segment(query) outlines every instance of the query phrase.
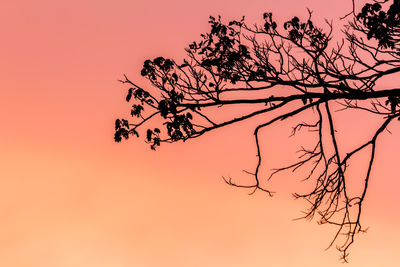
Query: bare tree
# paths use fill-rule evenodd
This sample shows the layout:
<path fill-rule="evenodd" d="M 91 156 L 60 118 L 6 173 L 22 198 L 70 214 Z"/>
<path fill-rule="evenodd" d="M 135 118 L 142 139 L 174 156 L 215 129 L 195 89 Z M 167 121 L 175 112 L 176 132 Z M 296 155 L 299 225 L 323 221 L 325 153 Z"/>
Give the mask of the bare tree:
<path fill-rule="evenodd" d="M 271 13 L 264 13 L 262 25 L 248 26 L 243 19 L 224 24 L 220 18 L 210 17 L 211 32 L 201 35 L 201 41 L 192 43 L 186 50 L 188 57 L 179 64 L 173 60 L 160 57 L 145 61 L 141 73 L 155 87 L 147 91 L 126 77 L 121 82 L 129 86 L 126 100 L 134 102 L 131 112 L 135 122 L 117 118 L 115 128 L 115 142 L 133 135 L 139 137 L 139 128 L 147 126 L 145 139 L 153 150 L 162 143 L 169 143 L 196 138 L 211 131 L 264 114 L 268 120 L 257 125 L 254 130 L 255 145 L 257 150 L 257 164 L 254 172 L 249 172 L 254 178 L 252 184 L 238 184 L 229 179 L 224 180 L 230 185 L 252 189 L 252 194 L 258 189 L 273 195 L 264 183 L 277 173 L 305 168 L 308 174 L 305 178 L 313 183 L 313 189 L 304 194 L 293 194 L 297 198 L 305 199 L 311 204 L 304 217 L 308 219 L 314 218 L 321 224 L 332 224 L 338 228 L 330 246 L 336 243 L 343 260 L 347 261 L 348 251 L 357 233 L 364 230 L 360 220 L 373 165 L 378 140 L 390 124 L 400 118 L 400 88 L 383 88 L 381 82 L 398 76 L 400 69 L 400 29 L 399 0 L 367 3 L 359 12 L 354 10 L 342 18 L 348 21 L 342 32 L 342 38 L 334 37 L 332 23 L 327 21 L 319 27 L 313 23 L 311 10 L 305 20 L 295 17 L 279 26 Z M 293 134 L 306 129 L 315 141 L 311 147 L 301 146 L 301 155 L 296 162 L 272 171 L 270 177 L 260 178 L 260 169 L 262 158 L 259 136 L 260 130 L 291 117 L 301 117 L 307 110 L 313 111 L 314 119 L 294 125 Z M 346 112 L 361 110 L 372 114 L 381 121 L 379 126 L 371 130 L 368 141 L 354 140 L 354 147 L 349 150 L 339 146 L 333 107 L 339 106 Z M 348 168 L 351 159 L 363 151 L 369 152 L 366 170 L 359 172 L 362 188 L 355 193 L 348 188 L 350 183 Z M 244 105 L 252 107 L 238 116 L 223 120 L 219 114 L 227 107 L 240 107 Z M 149 127 L 152 120 L 159 124 L 158 128 Z"/>

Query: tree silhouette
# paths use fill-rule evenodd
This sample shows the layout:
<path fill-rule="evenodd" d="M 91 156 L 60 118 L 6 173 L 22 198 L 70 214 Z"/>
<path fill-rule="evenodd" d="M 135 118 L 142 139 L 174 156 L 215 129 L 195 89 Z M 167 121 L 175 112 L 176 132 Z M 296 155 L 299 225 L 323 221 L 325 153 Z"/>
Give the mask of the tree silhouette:
<path fill-rule="evenodd" d="M 145 139 L 154 150 L 162 143 L 169 143 L 196 138 L 211 131 L 264 114 L 269 119 L 257 125 L 254 130 L 255 144 L 257 151 L 257 165 L 252 175 L 254 184 L 238 184 L 229 179 L 224 179 L 229 185 L 251 189 L 253 194 L 257 189 L 273 195 L 264 183 L 278 172 L 303 168 L 307 170 L 306 180 L 313 181 L 313 189 L 305 194 L 293 194 L 297 198 L 304 198 L 311 204 L 304 217 L 308 219 L 315 218 L 321 224 L 332 224 L 338 228 L 330 246 L 336 243 L 343 260 L 347 261 L 348 251 L 357 233 L 364 231 L 360 219 L 374 161 L 377 142 L 390 123 L 400 118 L 400 88 L 383 88 L 382 82 L 391 79 L 400 72 L 400 0 L 366 3 L 359 12 L 353 10 L 343 18 L 348 21 L 342 32 L 342 38 L 333 38 L 332 22 L 327 22 L 321 27 L 314 24 L 311 10 L 305 20 L 295 17 L 279 26 L 271 13 L 264 13 L 262 25 L 246 25 L 244 18 L 224 24 L 220 18 L 210 17 L 210 32 L 201 35 L 201 41 L 191 43 L 186 50 L 187 56 L 182 63 L 160 57 L 145 61 L 141 73 L 155 87 L 148 91 L 125 77 L 121 82 L 129 86 L 126 102 L 133 101 L 131 112 L 134 122 L 117 118 L 115 125 L 115 142 L 133 136 L 139 137 L 139 128 L 145 127 L 152 120 L 160 124 L 159 128 L 147 127 Z M 259 176 L 262 159 L 259 135 L 261 129 L 292 117 L 304 116 L 305 111 L 312 111 L 313 118 L 306 117 L 311 122 L 302 122 L 293 126 L 293 134 L 306 129 L 315 143 L 310 146 L 301 146 L 301 154 L 296 162 L 272 171 L 270 177 L 264 180 Z M 338 142 L 334 108 L 338 106 L 348 112 L 360 110 L 373 114 L 381 121 L 379 126 L 371 130 L 368 141 L 354 140 L 355 147 L 345 150 Z M 349 160 L 367 150 L 368 156 L 365 173 L 360 171 L 361 190 L 355 193 L 349 189 L 350 180 L 348 170 Z M 240 107 L 244 105 L 252 107 L 238 116 L 223 120 L 218 114 L 224 111 L 224 107 Z"/>

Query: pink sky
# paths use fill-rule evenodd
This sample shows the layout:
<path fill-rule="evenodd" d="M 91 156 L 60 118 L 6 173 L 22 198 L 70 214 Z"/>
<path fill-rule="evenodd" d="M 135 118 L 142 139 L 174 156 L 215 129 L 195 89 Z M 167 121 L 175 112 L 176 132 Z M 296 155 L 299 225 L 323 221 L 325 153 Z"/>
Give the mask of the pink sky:
<path fill-rule="evenodd" d="M 251 128 L 231 127 L 183 144 L 165 145 L 155 153 L 140 139 L 118 144 L 113 142 L 114 119 L 128 114 L 129 106 L 124 100 L 126 88 L 117 81 L 124 73 L 139 83 L 146 84 L 139 74 L 143 60 L 161 55 L 183 59 L 185 47 L 207 29 L 208 16 L 220 14 L 228 19 L 239 18 L 244 15 L 251 21 L 261 19 L 263 11 L 272 11 L 283 20 L 293 15 L 306 16 L 306 6 L 315 11 L 315 17 L 337 19 L 351 7 L 350 1 L 250 1 L 170 1 L 86 0 L 54 1 L 1 0 L 0 31 L 2 35 L 0 54 L 0 149 L 0 266 L 17 267 L 111 266 L 116 267 L 199 266 L 339 266 L 339 254 L 334 248 L 324 252 L 336 230 L 328 226 L 317 226 L 316 222 L 293 221 L 306 206 L 304 202 L 292 200 L 291 194 L 296 176 L 284 175 L 273 185 L 279 193 L 271 199 L 261 192 L 248 197 L 247 191 L 227 186 L 221 176 L 242 177 L 241 170 L 253 168 L 256 160 Z M 399 194 L 398 159 L 400 127 L 392 125 L 378 146 L 376 162 L 363 216 L 364 226 L 370 226 L 368 233 L 359 235 L 351 250 L 349 266 L 398 266 L 400 231 Z M 289 128 L 277 129 L 272 135 L 290 134 Z"/>

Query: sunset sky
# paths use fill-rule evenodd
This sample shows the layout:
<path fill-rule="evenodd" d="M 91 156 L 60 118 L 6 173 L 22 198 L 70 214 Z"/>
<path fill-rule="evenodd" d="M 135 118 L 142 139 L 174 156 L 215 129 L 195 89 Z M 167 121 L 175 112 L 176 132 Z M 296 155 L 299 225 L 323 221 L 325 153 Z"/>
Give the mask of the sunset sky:
<path fill-rule="evenodd" d="M 143 61 L 160 55 L 181 59 L 185 56 L 184 48 L 207 30 L 209 15 L 220 15 L 227 20 L 245 17 L 250 21 L 261 21 L 263 12 L 272 10 L 279 21 L 295 15 L 306 18 L 308 6 L 319 20 L 325 17 L 335 21 L 351 9 L 351 1 L 292 0 L 284 1 L 204 0 L 200 1 L 178 0 L 163 1 L 125 0 L 0 0 L 0 7 L 0 104 L 0 266 L 9 267 L 170 267 L 342 266 L 335 247 L 325 251 L 335 233 L 335 227 L 318 225 L 315 221 L 294 221 L 307 206 L 305 202 L 293 200 L 292 195 L 300 178 L 288 172 L 273 184 L 276 195 L 272 198 L 261 192 L 248 196 L 249 191 L 227 186 L 221 177 L 243 178 L 242 169 L 254 168 L 256 161 L 252 129 L 243 124 L 220 130 L 189 142 L 163 146 L 155 153 L 141 140 L 135 139 L 116 144 L 113 140 L 115 118 L 128 117 L 130 105 L 125 102 L 126 88 L 117 81 L 125 75 L 139 84 L 147 84 L 140 74 Z M 350 251 L 350 266 L 399 266 L 400 208 L 398 159 L 400 127 L 393 124 L 380 140 L 362 220 L 364 226 L 369 226 L 368 233 L 358 235 Z M 296 144 L 286 138 L 290 133 L 290 128 L 274 129 L 269 138 L 282 138 L 270 143 L 284 155 L 286 144 Z"/>

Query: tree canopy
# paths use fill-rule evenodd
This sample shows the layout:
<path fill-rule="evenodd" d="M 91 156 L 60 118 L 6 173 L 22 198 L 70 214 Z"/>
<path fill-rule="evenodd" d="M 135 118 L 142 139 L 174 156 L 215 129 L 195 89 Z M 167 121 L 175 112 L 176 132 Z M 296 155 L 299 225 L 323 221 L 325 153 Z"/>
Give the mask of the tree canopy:
<path fill-rule="evenodd" d="M 201 35 L 201 39 L 190 44 L 186 49 L 187 57 L 181 62 L 161 57 L 145 61 L 140 74 L 152 83 L 152 88 L 146 89 L 126 77 L 120 81 L 129 87 L 125 101 L 132 102 L 131 114 L 133 121 L 118 118 L 115 123 L 115 141 L 119 142 L 132 136 L 139 137 L 144 132 L 144 139 L 154 150 L 163 143 L 170 143 L 199 137 L 211 131 L 255 117 L 265 116 L 267 120 L 259 124 L 253 129 L 257 155 L 252 184 L 239 184 L 226 179 L 227 183 L 234 186 L 248 188 L 254 192 L 258 189 L 273 195 L 264 182 L 279 172 L 303 168 L 307 170 L 306 180 L 313 181 L 314 188 L 306 194 L 293 194 L 297 198 L 306 199 L 310 204 L 303 218 L 310 219 L 315 218 L 320 224 L 330 224 L 338 228 L 330 246 L 336 243 L 343 260 L 347 261 L 348 251 L 357 233 L 365 230 L 361 224 L 362 209 L 371 175 L 378 140 L 390 124 L 400 119 L 400 88 L 384 86 L 384 81 L 400 77 L 400 0 L 366 3 L 361 10 L 353 10 L 341 19 L 347 21 L 340 36 L 335 36 L 332 22 L 327 21 L 322 25 L 316 25 L 312 18 L 312 12 L 308 10 L 308 18 L 294 17 L 280 25 L 269 11 L 263 14 L 262 23 L 257 25 L 248 25 L 244 18 L 224 23 L 220 17 L 209 17 L 210 31 Z M 302 117 L 306 111 L 312 111 L 313 118 L 307 117 L 308 121 L 293 125 L 293 134 L 306 129 L 315 143 L 301 145 L 301 154 L 296 162 L 274 170 L 269 177 L 260 177 L 262 153 L 259 141 L 260 130 L 292 117 Z M 371 126 L 368 140 L 354 140 L 355 146 L 348 151 L 341 147 L 338 138 L 333 105 L 349 112 L 358 110 L 373 114 L 381 123 L 374 130 Z M 355 193 L 349 189 L 350 177 L 348 169 L 351 159 L 360 155 L 364 150 L 369 154 L 365 172 L 358 174 L 363 186 Z M 223 107 L 240 107 L 244 105 L 251 107 L 237 116 L 222 119 L 217 113 L 223 112 Z M 160 126 L 154 127 L 151 121 L 155 121 Z"/>

